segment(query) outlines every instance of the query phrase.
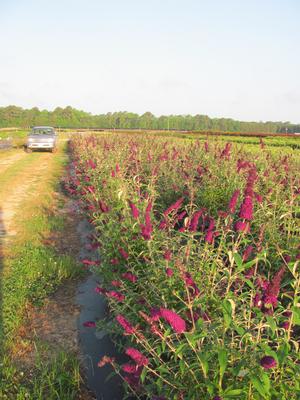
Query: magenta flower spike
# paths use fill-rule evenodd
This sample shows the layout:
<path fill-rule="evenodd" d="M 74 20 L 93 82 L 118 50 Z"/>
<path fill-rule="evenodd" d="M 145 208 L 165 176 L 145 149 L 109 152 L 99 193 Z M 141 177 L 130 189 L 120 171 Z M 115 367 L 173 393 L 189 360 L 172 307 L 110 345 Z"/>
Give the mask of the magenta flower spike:
<path fill-rule="evenodd" d="M 245 197 L 242 204 L 240 209 L 239 216 L 241 218 L 249 221 L 253 219 L 253 205 L 252 198 L 248 196 L 249 197 Z"/>
<path fill-rule="evenodd" d="M 263 296 L 263 300 L 264 304 L 269 305 L 271 305 L 275 307 L 277 306 L 279 291 L 280 293 L 280 286 L 282 278 L 285 272 L 285 267 L 282 267 L 275 275 L 266 289 Z"/>
<path fill-rule="evenodd" d="M 133 361 L 135 361 L 138 366 L 144 366 L 148 365 L 149 361 L 143 354 L 136 349 L 131 347 L 129 348 L 127 348 L 125 352 Z"/>
<path fill-rule="evenodd" d="M 181 206 L 184 200 L 184 198 L 182 197 L 180 198 L 179 198 L 176 202 L 172 204 L 165 210 L 163 214 L 164 214 L 164 216 L 170 215 L 169 214 L 173 211 L 177 211 Z"/>
<path fill-rule="evenodd" d="M 186 330 L 186 324 L 184 320 L 177 314 L 173 311 L 165 308 L 160 308 L 160 314 L 163 319 L 168 323 L 169 323 L 175 332 L 179 334 L 185 332 Z"/>
<path fill-rule="evenodd" d="M 129 201 L 129 205 L 131 209 L 132 216 L 134 219 L 138 219 L 139 215 L 139 211 L 137 207 L 136 207 L 134 203 L 130 202 Z"/>
<path fill-rule="evenodd" d="M 277 363 L 275 359 L 271 356 L 264 356 L 260 361 L 260 365 L 266 370 L 274 368 L 277 366 Z"/>
<path fill-rule="evenodd" d="M 229 202 L 228 208 L 229 212 L 233 214 L 235 211 L 238 199 L 240 194 L 240 190 L 236 190 L 233 194 Z"/>
<path fill-rule="evenodd" d="M 199 219 L 203 213 L 203 210 L 197 210 L 193 216 L 192 215 L 191 221 L 189 225 L 189 231 L 194 232 L 196 232 L 198 226 L 199 220 Z"/>
<path fill-rule="evenodd" d="M 129 334 L 133 334 L 135 330 L 133 326 L 130 323 L 124 316 L 119 314 L 116 317 L 117 322 L 121 325 L 125 332 L 125 333 Z"/>
<path fill-rule="evenodd" d="M 120 246 L 119 251 L 120 255 L 126 260 L 130 257 L 129 256 L 127 252 L 122 248 Z"/>
<path fill-rule="evenodd" d="M 138 279 L 137 276 L 130 272 L 126 272 L 122 274 L 122 277 L 127 280 L 133 283 L 136 283 Z"/>

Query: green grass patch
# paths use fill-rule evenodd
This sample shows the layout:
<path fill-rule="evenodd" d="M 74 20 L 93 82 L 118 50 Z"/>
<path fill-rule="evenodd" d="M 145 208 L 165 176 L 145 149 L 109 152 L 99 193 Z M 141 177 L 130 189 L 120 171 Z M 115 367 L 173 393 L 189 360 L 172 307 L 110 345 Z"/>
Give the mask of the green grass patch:
<path fill-rule="evenodd" d="M 62 351 L 55 355 L 53 359 L 46 363 L 42 359 L 38 359 L 35 368 L 34 374 L 29 382 L 26 375 L 13 365 L 7 357 L 2 362 L 0 372 L 0 398 L 3 400 L 26 400 L 30 399 L 35 400 L 69 400 L 76 399 L 80 388 L 81 381 L 79 367 L 77 359 L 73 356 Z M 6 385 L 1 384 L 6 381 Z"/>
<path fill-rule="evenodd" d="M 79 268 L 70 256 L 57 255 L 53 249 L 40 245 L 26 243 L 18 254 L 17 258 L 10 260 L 3 274 L 3 296 L 2 303 L 3 321 L 2 332 L 5 334 L 6 338 L 10 338 L 16 328 L 22 323 L 23 311 L 26 303 L 39 304 L 65 280 L 78 276 Z"/>

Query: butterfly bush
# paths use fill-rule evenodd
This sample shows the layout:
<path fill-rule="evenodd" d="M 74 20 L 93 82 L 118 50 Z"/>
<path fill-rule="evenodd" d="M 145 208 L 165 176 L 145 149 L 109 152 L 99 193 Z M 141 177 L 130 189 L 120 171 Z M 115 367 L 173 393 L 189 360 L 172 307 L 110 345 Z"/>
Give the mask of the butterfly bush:
<path fill-rule="evenodd" d="M 65 186 L 95 229 L 89 248 L 98 249 L 100 262 L 82 261 L 99 275 L 99 286 L 95 289 L 98 294 L 107 298 L 111 317 L 104 326 L 128 357 L 128 362 L 120 366 L 108 355 L 99 361 L 99 366 L 110 364 L 114 371 L 122 377 L 126 390 L 141 399 L 300 399 L 300 361 L 299 354 L 300 326 L 300 239 L 299 226 L 300 172 L 299 151 L 284 148 L 276 149 L 265 146 L 224 143 L 215 139 L 202 140 L 168 139 L 143 135 L 102 134 L 98 136 L 78 136 L 70 142 L 71 160 Z M 103 328 L 104 320 L 96 323 Z"/>

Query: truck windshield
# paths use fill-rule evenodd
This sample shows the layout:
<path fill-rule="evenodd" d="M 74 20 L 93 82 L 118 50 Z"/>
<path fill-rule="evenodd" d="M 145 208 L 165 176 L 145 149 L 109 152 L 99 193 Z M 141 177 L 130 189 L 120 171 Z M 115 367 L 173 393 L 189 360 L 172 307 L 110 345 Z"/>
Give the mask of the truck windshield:
<path fill-rule="evenodd" d="M 50 134 L 54 134 L 54 130 L 51 128 L 36 128 L 38 129 L 33 129 L 30 134 L 33 135 Z"/>

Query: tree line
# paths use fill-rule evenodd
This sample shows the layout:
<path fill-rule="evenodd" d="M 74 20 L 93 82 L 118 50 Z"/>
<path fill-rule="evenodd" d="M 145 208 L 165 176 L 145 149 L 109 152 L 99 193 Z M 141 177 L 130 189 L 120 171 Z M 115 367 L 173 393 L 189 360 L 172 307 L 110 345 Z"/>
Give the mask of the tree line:
<path fill-rule="evenodd" d="M 38 125 L 48 125 L 60 128 L 78 128 L 119 129 L 142 129 L 171 130 L 204 131 L 250 132 L 283 133 L 289 133 L 300 132 L 300 124 L 294 124 L 279 121 L 275 122 L 270 121 L 264 122 L 248 122 L 240 121 L 229 118 L 211 118 L 206 115 L 163 115 L 158 117 L 149 112 L 140 115 L 136 113 L 126 112 L 118 112 L 95 115 L 68 106 L 64 108 L 58 107 L 52 111 L 44 110 L 40 110 L 36 107 L 29 109 L 25 109 L 12 105 L 5 107 L 0 107 L 0 127 L 18 127 L 27 128 Z"/>

